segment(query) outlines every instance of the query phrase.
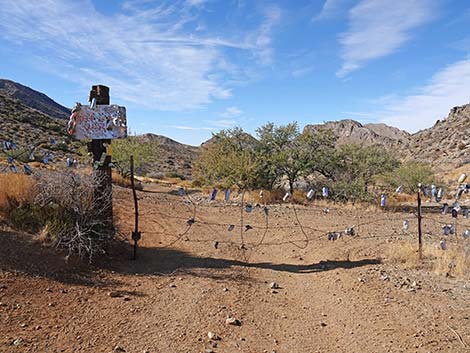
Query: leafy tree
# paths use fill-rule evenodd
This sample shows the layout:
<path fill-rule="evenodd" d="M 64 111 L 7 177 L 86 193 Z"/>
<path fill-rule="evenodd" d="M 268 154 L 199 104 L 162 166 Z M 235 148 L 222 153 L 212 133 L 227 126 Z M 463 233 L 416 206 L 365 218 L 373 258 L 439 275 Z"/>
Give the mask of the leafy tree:
<path fill-rule="evenodd" d="M 268 123 L 257 130 L 257 134 L 259 138 L 259 144 L 258 149 L 261 169 L 264 171 L 265 182 L 274 185 L 274 183 L 284 177 L 288 179 L 290 192 L 293 193 L 293 185 L 300 177 L 308 175 L 315 171 L 319 172 L 324 175 L 329 175 L 330 171 L 331 158 L 334 154 L 334 148 L 335 140 L 332 134 L 328 131 L 309 132 L 301 133 L 299 130 L 298 124 L 296 122 L 281 126 L 276 126 L 272 123 Z"/>
<path fill-rule="evenodd" d="M 386 173 L 382 176 L 382 180 L 385 184 L 395 188 L 402 185 L 404 192 L 411 193 L 417 192 L 417 185 L 420 183 L 424 185 L 428 185 L 435 182 L 435 176 L 430 165 L 414 161 L 410 161 L 401 165 L 393 171 Z"/>
<path fill-rule="evenodd" d="M 130 156 L 134 156 L 134 167 L 137 172 L 146 164 L 152 161 L 158 148 L 158 143 L 155 141 L 146 141 L 144 144 L 140 136 L 129 136 L 125 139 L 117 139 L 112 141 L 112 160 L 121 175 L 125 177 L 130 177 Z"/>
<path fill-rule="evenodd" d="M 257 177 L 257 159 L 256 150 L 257 142 L 253 137 L 246 133 L 241 128 L 237 127 L 232 129 L 223 130 L 213 136 L 212 140 L 204 145 L 200 156 L 196 162 L 194 168 L 194 175 L 196 180 L 202 185 L 218 185 L 222 187 L 229 187 L 236 186 L 241 189 L 248 189 L 254 187 Z"/>

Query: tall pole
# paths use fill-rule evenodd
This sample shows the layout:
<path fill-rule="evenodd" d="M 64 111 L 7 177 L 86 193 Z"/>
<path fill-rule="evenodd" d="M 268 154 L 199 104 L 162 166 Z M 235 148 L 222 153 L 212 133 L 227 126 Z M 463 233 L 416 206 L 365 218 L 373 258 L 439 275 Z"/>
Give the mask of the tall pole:
<path fill-rule="evenodd" d="M 111 144 L 111 140 L 101 139 L 93 139 L 91 143 L 91 147 L 90 149 L 93 155 L 93 164 L 94 168 L 93 175 L 97 184 L 95 188 L 94 196 L 97 201 L 96 207 L 105 207 L 104 211 L 105 223 L 107 229 L 112 229 L 113 223 L 112 192 L 112 179 L 110 163 L 111 163 L 111 157 L 108 153 L 108 148 Z M 90 91 L 89 99 L 90 104 L 96 98 L 96 105 L 110 105 L 109 87 L 102 85 L 93 85 Z"/>
<path fill-rule="evenodd" d="M 418 188 L 417 197 L 418 206 L 417 207 L 418 229 L 418 233 L 419 251 L 419 258 L 421 261 L 422 257 L 422 230 L 421 223 L 422 219 L 421 210 L 421 192 L 420 188 Z"/>
<path fill-rule="evenodd" d="M 131 185 L 133 193 L 134 204 L 135 216 L 135 227 L 133 232 L 132 233 L 132 238 L 134 241 L 134 250 L 133 259 L 136 260 L 137 258 L 137 254 L 138 242 L 141 238 L 141 233 L 139 230 L 139 219 L 138 204 L 138 200 L 135 186 L 134 175 L 134 162 L 132 154 L 130 157 L 130 163 L 131 181 Z"/>

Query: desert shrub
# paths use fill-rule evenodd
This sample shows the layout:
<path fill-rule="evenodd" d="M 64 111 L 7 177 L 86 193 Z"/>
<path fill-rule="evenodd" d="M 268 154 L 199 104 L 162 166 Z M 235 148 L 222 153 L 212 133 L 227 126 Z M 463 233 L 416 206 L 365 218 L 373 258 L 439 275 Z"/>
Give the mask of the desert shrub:
<path fill-rule="evenodd" d="M 130 156 L 133 156 L 134 160 L 134 167 L 136 174 L 142 174 L 142 168 L 147 164 L 154 160 L 158 149 L 158 142 L 154 141 L 143 143 L 141 136 L 130 136 L 125 139 L 117 139 L 112 142 L 112 159 L 120 174 L 127 177 L 130 176 Z"/>
<path fill-rule="evenodd" d="M 437 181 L 430 165 L 418 162 L 412 161 L 403 164 L 392 171 L 385 174 L 379 178 L 387 187 L 395 188 L 402 185 L 405 193 L 416 193 L 418 183 L 425 185 L 429 185 Z"/>
<path fill-rule="evenodd" d="M 12 226 L 16 228 L 34 232 L 42 232 L 44 238 L 52 244 L 67 251 L 69 255 L 77 254 L 82 258 L 91 259 L 96 256 L 104 254 L 109 243 L 113 239 L 115 232 L 114 226 L 107 221 L 107 212 L 110 200 L 106 195 L 99 196 L 94 191 L 94 187 L 98 180 L 71 173 L 48 172 L 40 175 L 36 173 L 35 178 L 14 174 L 0 175 L 0 210 L 3 218 Z"/>

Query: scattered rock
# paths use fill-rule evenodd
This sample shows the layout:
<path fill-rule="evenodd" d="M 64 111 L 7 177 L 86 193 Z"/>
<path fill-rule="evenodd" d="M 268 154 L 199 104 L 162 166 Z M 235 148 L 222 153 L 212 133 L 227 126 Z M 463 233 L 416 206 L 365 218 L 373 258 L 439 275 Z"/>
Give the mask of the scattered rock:
<path fill-rule="evenodd" d="M 18 338 L 16 339 L 11 343 L 15 346 L 18 346 L 22 345 L 23 341 L 23 339 L 22 338 Z"/>
<path fill-rule="evenodd" d="M 213 332 L 208 332 L 208 338 L 211 340 L 219 340 L 221 339 L 218 335 Z"/>
<path fill-rule="evenodd" d="M 176 284 L 173 283 L 168 286 L 171 288 L 176 288 Z"/>
<path fill-rule="evenodd" d="M 233 317 L 228 317 L 225 322 L 226 322 L 226 324 L 230 325 L 239 326 L 241 325 L 241 321 Z"/>
<path fill-rule="evenodd" d="M 322 327 L 326 327 L 328 325 L 324 322 L 322 322 L 320 324 Z"/>
<path fill-rule="evenodd" d="M 125 301 L 130 301 L 131 299 L 131 298 L 127 296 L 122 299 Z"/>
<path fill-rule="evenodd" d="M 280 289 L 279 285 L 275 282 L 271 282 L 270 284 L 270 288 L 273 289 Z"/>
<path fill-rule="evenodd" d="M 226 292 L 228 291 L 228 288 L 223 288 L 223 291 Z"/>
<path fill-rule="evenodd" d="M 122 353 L 126 352 L 126 350 L 118 345 L 115 346 L 113 351 L 116 352 Z"/>

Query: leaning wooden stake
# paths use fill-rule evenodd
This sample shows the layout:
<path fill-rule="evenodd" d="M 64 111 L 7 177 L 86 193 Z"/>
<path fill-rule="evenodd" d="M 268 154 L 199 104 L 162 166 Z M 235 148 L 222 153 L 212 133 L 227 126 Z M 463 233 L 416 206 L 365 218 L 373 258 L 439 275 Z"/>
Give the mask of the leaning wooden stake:
<path fill-rule="evenodd" d="M 422 257 L 422 230 L 421 223 L 422 219 L 421 210 L 421 191 L 419 187 L 417 194 L 417 200 L 418 204 L 417 208 L 418 228 L 418 232 L 419 252 L 419 258 L 421 261 Z"/>
<path fill-rule="evenodd" d="M 137 193 L 136 191 L 134 177 L 134 163 L 133 156 L 130 156 L 130 167 L 131 179 L 131 183 L 133 194 L 134 201 L 135 215 L 135 227 L 133 232 L 132 233 L 132 238 L 134 241 L 134 248 L 133 259 L 136 260 L 137 258 L 137 254 L 138 242 L 141 238 L 141 233 L 139 230 L 139 223 L 138 202 Z"/>

